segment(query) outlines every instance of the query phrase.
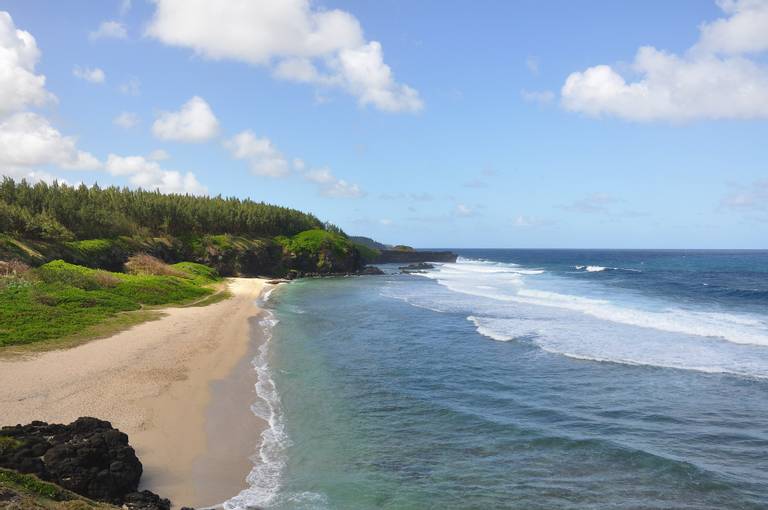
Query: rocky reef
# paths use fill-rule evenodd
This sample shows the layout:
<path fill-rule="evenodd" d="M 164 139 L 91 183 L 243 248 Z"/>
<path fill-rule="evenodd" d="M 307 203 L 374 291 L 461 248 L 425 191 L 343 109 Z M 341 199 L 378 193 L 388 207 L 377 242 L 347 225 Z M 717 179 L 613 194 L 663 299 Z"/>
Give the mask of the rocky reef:
<path fill-rule="evenodd" d="M 424 262 L 444 262 L 455 263 L 458 257 L 456 254 L 449 251 L 427 251 L 408 249 L 392 249 L 390 250 L 382 250 L 374 262 L 378 264 L 391 263 L 397 263 L 406 264 Z"/>
<path fill-rule="evenodd" d="M 398 267 L 402 273 L 410 274 L 411 273 L 424 273 L 428 270 L 436 268 L 433 264 L 425 262 L 420 262 Z"/>
<path fill-rule="evenodd" d="M 127 435 L 115 428 L 108 422 L 89 417 L 82 417 L 67 425 L 34 421 L 26 425 L 7 426 L 0 429 L 0 467 L 22 476 L 33 475 L 38 479 L 55 484 L 63 489 L 92 500 L 121 506 L 130 510 L 170 510 L 170 501 L 148 491 L 137 491 L 142 472 L 142 465 L 128 441 Z M 0 486 L 9 502 L 14 496 L 12 488 Z M 31 483 L 20 484 L 25 487 Z"/>

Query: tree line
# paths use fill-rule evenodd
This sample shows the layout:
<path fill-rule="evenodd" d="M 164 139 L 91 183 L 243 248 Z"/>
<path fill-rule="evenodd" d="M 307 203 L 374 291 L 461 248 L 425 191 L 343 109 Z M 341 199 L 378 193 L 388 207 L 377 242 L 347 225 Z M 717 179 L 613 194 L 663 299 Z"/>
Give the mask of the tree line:
<path fill-rule="evenodd" d="M 24 180 L 17 182 L 5 176 L 0 185 L 0 231 L 21 237 L 54 240 L 109 238 L 120 236 L 176 236 L 218 234 L 224 233 L 254 238 L 281 235 L 289 236 L 305 230 L 320 228 L 340 231 L 337 226 L 321 223 L 317 217 L 297 210 L 245 199 L 217 197 L 203 197 L 115 187 L 71 186 L 55 182 L 51 184 L 43 182 L 31 184 Z"/>

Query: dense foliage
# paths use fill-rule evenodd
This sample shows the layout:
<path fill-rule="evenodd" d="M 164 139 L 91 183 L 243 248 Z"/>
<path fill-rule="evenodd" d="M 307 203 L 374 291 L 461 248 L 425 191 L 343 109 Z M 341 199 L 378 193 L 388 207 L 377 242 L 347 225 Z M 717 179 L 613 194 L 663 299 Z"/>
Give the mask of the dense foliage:
<path fill-rule="evenodd" d="M 31 185 L 25 181 L 17 182 L 5 177 L 0 185 L 0 231 L 20 237 L 56 241 L 79 239 L 112 238 L 120 236 L 182 236 L 226 233 L 254 238 L 281 235 L 293 235 L 305 230 L 320 228 L 339 230 L 331 225 L 323 225 L 315 216 L 292 209 L 237 198 L 201 197 L 113 187 L 102 189 L 97 186 L 89 187 L 83 185 L 76 187 L 55 183 L 51 185 L 41 182 Z"/>
<path fill-rule="evenodd" d="M 59 260 L 50 262 L 23 274 L 13 274 L 0 278 L 0 346 L 23 344 L 48 339 L 60 338 L 79 333 L 88 327 L 101 323 L 121 312 L 138 310 L 147 305 L 159 305 L 190 302 L 211 295 L 213 290 L 207 286 L 219 279 L 215 271 L 201 265 L 188 262 L 168 266 L 155 274 L 129 274 L 90 269 Z"/>

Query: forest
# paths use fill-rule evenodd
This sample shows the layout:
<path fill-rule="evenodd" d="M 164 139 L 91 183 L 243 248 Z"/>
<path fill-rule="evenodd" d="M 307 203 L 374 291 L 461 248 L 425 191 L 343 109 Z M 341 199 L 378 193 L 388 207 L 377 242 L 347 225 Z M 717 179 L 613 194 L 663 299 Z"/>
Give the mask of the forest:
<path fill-rule="evenodd" d="M 341 233 L 334 225 L 325 225 L 313 215 L 288 208 L 245 199 L 168 194 L 137 189 L 80 185 L 76 187 L 58 183 L 49 184 L 42 182 L 33 184 L 4 177 L 0 187 L 0 231 L 20 238 L 50 241 L 66 241 L 124 236 L 198 236 L 223 233 L 251 238 L 273 237 L 279 235 L 291 236 L 303 231 L 320 228 Z"/>

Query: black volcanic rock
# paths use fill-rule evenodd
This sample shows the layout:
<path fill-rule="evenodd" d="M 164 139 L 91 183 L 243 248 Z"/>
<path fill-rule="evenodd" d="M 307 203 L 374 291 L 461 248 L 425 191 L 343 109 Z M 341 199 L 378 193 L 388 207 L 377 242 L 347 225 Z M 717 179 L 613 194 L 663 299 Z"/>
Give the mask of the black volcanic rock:
<path fill-rule="evenodd" d="M 378 264 L 389 263 L 396 263 L 409 264 L 423 262 L 456 262 L 458 256 L 450 251 L 432 251 L 410 250 L 381 250 L 380 255 L 373 261 Z"/>
<path fill-rule="evenodd" d="M 127 435 L 112 427 L 109 422 L 83 416 L 69 425 L 53 424 L 35 421 L 27 425 L 6 426 L 0 429 L 0 438 L 4 437 L 6 446 L 0 450 L 0 467 L 33 474 L 43 480 L 51 482 L 71 491 L 91 499 L 120 505 L 125 503 L 127 508 L 139 510 L 167 510 L 171 504 L 148 491 L 136 493 L 142 472 L 142 465 L 128 441 Z"/>
<path fill-rule="evenodd" d="M 363 275 L 381 275 L 386 274 L 381 269 L 375 266 L 366 266 L 356 274 Z"/>
<path fill-rule="evenodd" d="M 434 265 L 426 262 L 419 262 L 415 263 L 405 266 L 400 266 L 399 269 L 404 273 L 413 273 L 415 272 L 422 273 L 429 269 L 434 269 L 435 267 Z"/>

